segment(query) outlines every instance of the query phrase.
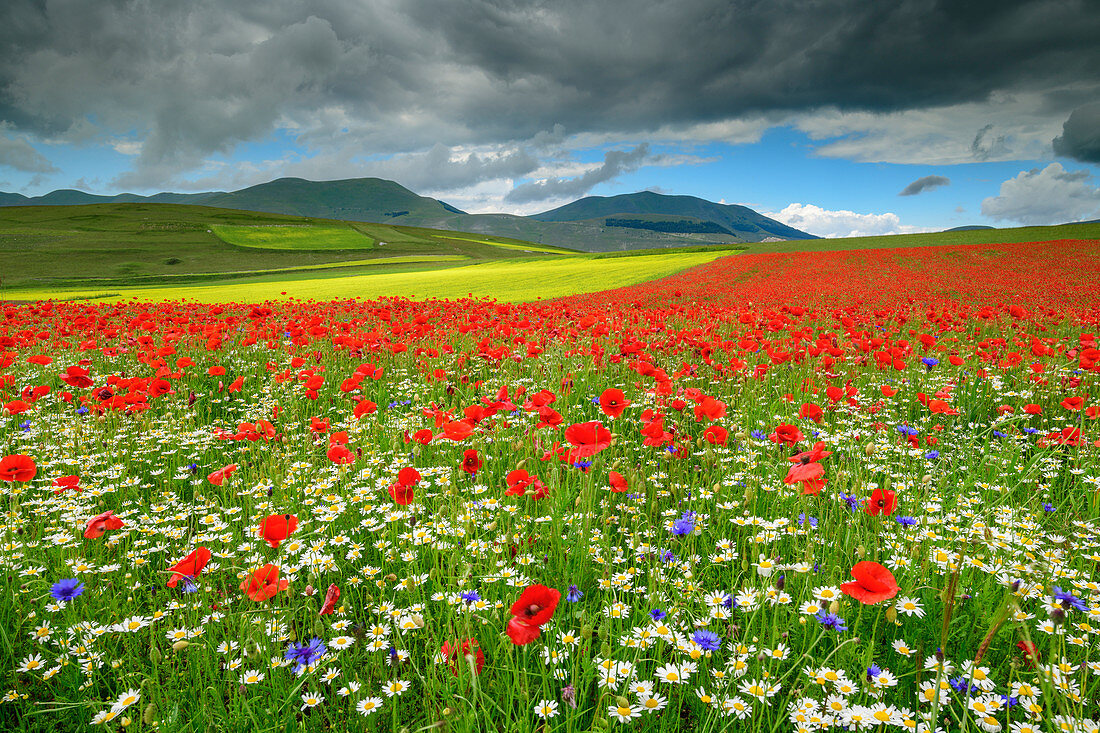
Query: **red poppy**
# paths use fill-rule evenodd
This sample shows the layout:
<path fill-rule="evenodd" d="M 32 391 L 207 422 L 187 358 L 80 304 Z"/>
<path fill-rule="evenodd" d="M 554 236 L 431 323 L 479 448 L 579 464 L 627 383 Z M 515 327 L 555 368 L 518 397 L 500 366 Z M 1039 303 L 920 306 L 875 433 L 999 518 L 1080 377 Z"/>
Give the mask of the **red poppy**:
<path fill-rule="evenodd" d="M 482 466 L 482 462 L 476 449 L 467 449 L 463 455 L 462 470 L 472 475 L 476 473 Z"/>
<path fill-rule="evenodd" d="M 265 518 L 261 523 L 258 529 L 259 536 L 273 548 L 277 549 L 282 541 L 286 540 L 296 529 L 298 525 L 298 519 L 295 515 L 287 514 L 272 514 Z"/>
<path fill-rule="evenodd" d="M 851 570 L 851 574 L 855 581 L 841 584 L 840 588 L 842 592 L 854 598 L 864 604 L 870 605 L 893 597 L 898 593 L 899 587 L 895 579 L 888 569 L 878 563 L 869 561 L 860 561 Z"/>
<path fill-rule="evenodd" d="M 1041 405 L 1035 404 L 1033 403 L 1024 405 L 1024 409 L 1025 413 L 1033 415 L 1038 415 L 1042 414 L 1042 409 Z"/>
<path fill-rule="evenodd" d="M 224 483 L 238 467 L 237 464 L 230 464 L 209 474 L 207 478 L 213 484 L 221 487 Z"/>
<path fill-rule="evenodd" d="M 611 442 L 611 432 L 598 421 L 570 425 L 565 431 L 565 437 L 574 447 L 569 450 L 565 461 L 572 463 L 592 456 L 610 446 Z"/>
<path fill-rule="evenodd" d="M 555 611 L 561 595 L 560 591 L 540 585 L 534 585 L 526 588 L 510 610 L 513 617 L 508 623 L 506 631 L 515 645 L 521 646 L 537 639 L 541 633 L 540 627 L 551 619 Z"/>
<path fill-rule="evenodd" d="M 36 476 L 37 467 L 34 461 L 30 456 L 22 454 L 12 454 L 0 459 L 0 480 L 11 482 L 17 481 L 22 482 L 30 481 Z"/>
<path fill-rule="evenodd" d="M 362 399 L 357 402 L 353 412 L 354 417 L 358 419 L 365 415 L 374 413 L 376 411 L 377 407 L 376 403 L 368 399 Z"/>
<path fill-rule="evenodd" d="M 823 411 L 821 407 L 814 403 L 803 403 L 799 412 L 798 417 L 812 420 L 816 423 L 820 423 L 823 416 Z"/>
<path fill-rule="evenodd" d="M 332 443 L 327 452 L 328 459 L 335 464 L 340 465 L 347 465 L 353 463 L 356 459 L 356 454 L 349 450 L 345 445 L 338 443 Z"/>
<path fill-rule="evenodd" d="M 526 494 L 528 490 L 532 491 L 535 499 L 541 499 L 548 495 L 549 489 L 537 476 L 531 475 L 524 469 L 516 469 L 507 474 L 506 481 L 508 487 L 504 495 L 510 495 L 521 496 Z"/>
<path fill-rule="evenodd" d="M 28 403 L 22 400 L 14 400 L 4 404 L 3 407 L 9 415 L 17 415 L 28 411 L 32 409 L 32 406 Z"/>
<path fill-rule="evenodd" d="M 627 479 L 616 471 L 609 471 L 609 482 L 611 491 L 617 493 L 623 493 L 629 490 Z"/>
<path fill-rule="evenodd" d="M 1022 640 L 1017 642 L 1016 646 L 1025 656 L 1025 660 L 1028 669 L 1034 669 L 1037 664 L 1041 661 L 1041 656 L 1035 644 L 1029 641 Z"/>
<path fill-rule="evenodd" d="M 601 395 L 599 399 L 599 405 L 604 414 L 613 419 L 620 417 L 625 410 L 632 402 L 626 399 L 622 390 L 615 388 L 607 388 Z"/>
<path fill-rule="evenodd" d="M 465 660 L 467 656 L 473 655 L 475 664 L 474 674 L 480 674 L 485 664 L 485 656 L 480 647 L 479 642 L 472 638 L 459 642 L 446 642 L 442 645 L 441 654 L 446 660 L 453 675 L 458 676 L 458 666 L 466 666 Z"/>
<path fill-rule="evenodd" d="M 330 615 L 334 612 L 336 603 L 340 596 L 340 590 L 336 584 L 330 584 L 325 596 L 319 615 Z"/>
<path fill-rule="evenodd" d="M 279 580 L 280 568 L 272 564 L 267 564 L 255 571 L 241 583 L 240 588 L 250 599 L 260 602 L 265 601 L 273 597 L 279 592 L 288 588 L 289 581 L 285 579 Z"/>
<path fill-rule="evenodd" d="M 411 441 L 426 445 L 431 443 L 434 437 L 433 432 L 429 429 L 425 428 L 415 432 L 411 437 Z"/>
<path fill-rule="evenodd" d="M 88 522 L 83 536 L 88 539 L 94 539 L 103 535 L 105 531 L 121 529 L 124 525 L 124 521 L 113 515 L 113 511 L 107 511 L 95 517 Z"/>
<path fill-rule="evenodd" d="M 872 493 L 871 497 L 865 502 L 865 512 L 871 516 L 888 516 L 892 514 L 897 506 L 897 498 L 895 492 L 888 489 L 876 488 Z"/>
<path fill-rule="evenodd" d="M 78 493 L 82 491 L 79 485 L 79 476 L 75 475 L 70 475 L 57 478 L 53 480 L 54 494 L 60 494 L 67 490 L 72 490 Z"/>
<path fill-rule="evenodd" d="M 398 474 L 398 482 L 405 485 L 414 486 L 418 484 L 422 478 L 421 474 L 413 467 L 405 467 L 400 470 Z"/>
<path fill-rule="evenodd" d="M 212 554 L 208 548 L 201 546 L 193 551 L 185 558 L 168 569 L 173 573 L 167 582 L 167 587 L 175 588 L 179 580 L 185 577 L 193 578 L 200 574 L 211 558 Z"/>
<path fill-rule="evenodd" d="M 702 437 L 709 443 L 717 445 L 726 445 L 728 440 L 728 431 L 724 428 L 718 425 L 712 425 L 705 430 Z"/>
<path fill-rule="evenodd" d="M 772 442 L 778 444 L 786 444 L 793 445 L 802 440 L 804 436 L 796 426 L 781 423 L 769 437 Z"/>
<path fill-rule="evenodd" d="M 1060 403 L 1062 407 L 1068 410 L 1075 411 L 1081 410 L 1084 404 L 1084 399 L 1080 395 L 1067 398 Z"/>
<path fill-rule="evenodd" d="M 89 370 L 78 366 L 70 366 L 60 375 L 60 379 L 67 384 L 75 388 L 87 388 L 93 386 L 94 382 L 89 376 Z"/>
<path fill-rule="evenodd" d="M 702 422 L 703 420 L 716 421 L 722 418 L 726 412 L 726 407 L 725 403 L 708 396 L 701 399 L 694 408 L 694 414 L 697 422 Z"/>
<path fill-rule="evenodd" d="M 414 498 L 414 487 L 412 486 L 399 483 L 394 483 L 389 487 L 388 492 L 396 504 L 403 506 L 410 504 Z"/>
<path fill-rule="evenodd" d="M 442 426 L 442 432 L 434 437 L 442 437 L 457 442 L 461 441 L 469 437 L 473 432 L 473 425 L 465 421 L 450 421 Z"/>

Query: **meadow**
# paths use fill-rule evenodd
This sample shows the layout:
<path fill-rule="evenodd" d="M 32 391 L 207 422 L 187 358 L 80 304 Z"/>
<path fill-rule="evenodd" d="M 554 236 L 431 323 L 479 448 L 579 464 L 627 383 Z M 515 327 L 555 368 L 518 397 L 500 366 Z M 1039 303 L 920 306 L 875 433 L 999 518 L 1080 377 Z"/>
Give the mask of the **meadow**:
<path fill-rule="evenodd" d="M 0 307 L 0 487 L 5 509 L 0 560 L 0 730 L 248 730 L 569 731 L 1095 731 L 1100 730 L 1100 574 L 1100 298 L 1100 242 L 1066 240 L 931 248 L 716 255 L 657 280 L 623 282 L 600 270 L 605 288 L 551 300 L 508 302 L 423 287 L 422 301 L 367 289 L 359 299 L 243 293 L 223 301 L 9 302 Z M 640 257 L 562 258 L 540 263 L 589 269 Z M 531 267 L 520 260 L 471 268 Z M 525 293 L 543 284 L 516 280 Z"/>

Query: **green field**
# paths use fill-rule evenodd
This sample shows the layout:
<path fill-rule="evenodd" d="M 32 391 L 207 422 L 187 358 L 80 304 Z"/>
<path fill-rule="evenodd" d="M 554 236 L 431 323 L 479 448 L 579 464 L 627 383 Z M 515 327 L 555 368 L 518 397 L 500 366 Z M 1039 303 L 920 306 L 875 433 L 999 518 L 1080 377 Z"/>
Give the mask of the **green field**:
<path fill-rule="evenodd" d="M 217 225 L 212 227 L 213 233 L 228 244 L 242 247 L 272 250 L 340 250 L 373 249 L 376 241 L 347 226 L 301 225 L 269 225 L 259 226 Z"/>
<path fill-rule="evenodd" d="M 242 279 L 227 283 L 167 287 L 81 288 L 18 290 L 3 291 L 4 298 L 14 300 L 45 299 L 111 301 L 134 298 L 152 301 L 184 299 L 203 302 L 258 301 L 291 298 L 323 300 L 362 297 L 399 296 L 413 298 L 461 298 L 469 295 L 515 302 L 524 302 L 621 287 L 663 277 L 729 254 L 721 252 L 643 254 L 632 257 L 605 258 L 581 255 L 550 260 L 501 261 L 446 269 L 391 273 L 320 277 L 311 275 L 275 276 Z"/>

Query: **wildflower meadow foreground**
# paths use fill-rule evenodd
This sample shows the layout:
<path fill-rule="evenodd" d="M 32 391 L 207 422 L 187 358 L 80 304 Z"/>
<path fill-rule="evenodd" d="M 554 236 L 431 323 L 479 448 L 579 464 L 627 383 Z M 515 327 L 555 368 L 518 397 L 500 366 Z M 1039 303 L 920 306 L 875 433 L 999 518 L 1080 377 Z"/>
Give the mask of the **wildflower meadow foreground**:
<path fill-rule="evenodd" d="M 1097 242 L 730 257 L 653 284 L 548 302 L 366 300 L 235 303 L 6 304 L 0 307 L 0 481 L 4 510 L 0 582 L 0 728 L 6 730 L 115 730 L 765 731 L 871 730 L 1100 731 L 1100 364 Z"/>

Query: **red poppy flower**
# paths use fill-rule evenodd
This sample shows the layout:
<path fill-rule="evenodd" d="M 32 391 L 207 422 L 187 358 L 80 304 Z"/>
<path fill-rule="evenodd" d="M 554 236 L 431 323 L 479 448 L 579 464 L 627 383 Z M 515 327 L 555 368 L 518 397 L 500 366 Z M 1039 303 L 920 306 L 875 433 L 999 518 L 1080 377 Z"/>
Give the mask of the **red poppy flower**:
<path fill-rule="evenodd" d="M 814 403 L 803 403 L 799 412 L 798 417 L 813 420 L 816 424 L 821 422 L 823 415 L 823 411 L 821 407 Z"/>
<path fill-rule="evenodd" d="M 611 432 L 598 421 L 570 425 L 565 431 L 565 437 L 574 447 L 569 450 L 565 461 L 572 463 L 593 456 L 611 445 Z"/>
<path fill-rule="evenodd" d="M 709 443 L 717 445 L 726 445 L 728 440 L 728 431 L 724 428 L 718 425 L 712 425 L 705 430 L 702 437 Z"/>
<path fill-rule="evenodd" d="M 620 417 L 625 410 L 632 402 L 626 399 L 622 390 L 615 388 L 607 388 L 601 395 L 599 399 L 599 405 L 604 414 L 613 419 Z"/>
<path fill-rule="evenodd" d="M 510 609 L 513 617 L 508 623 L 506 630 L 513 643 L 519 646 L 524 645 L 538 638 L 540 634 L 540 627 L 551 619 L 555 611 L 561 595 L 560 591 L 540 585 L 535 585 L 527 587 Z"/>
<path fill-rule="evenodd" d="M 702 422 L 703 420 L 716 421 L 722 418 L 726 412 L 726 407 L 725 403 L 708 396 L 701 399 L 694 408 L 694 414 L 697 422 Z"/>
<path fill-rule="evenodd" d="M 340 596 L 340 590 L 336 584 L 330 584 L 325 596 L 319 615 L 331 615 L 334 611 L 336 603 Z"/>
<path fill-rule="evenodd" d="M 193 578 L 200 574 L 211 558 L 212 554 L 208 548 L 201 546 L 193 551 L 185 558 L 168 569 L 173 573 L 167 582 L 167 587 L 175 588 L 179 580 L 185 577 Z"/>
<path fill-rule="evenodd" d="M 434 437 L 433 432 L 429 429 L 425 428 L 415 432 L 411 437 L 411 441 L 426 445 L 431 443 Z"/>
<path fill-rule="evenodd" d="M 221 487 L 224 483 L 238 467 L 237 464 L 230 464 L 209 474 L 207 478 L 213 484 Z"/>
<path fill-rule="evenodd" d="M 335 464 L 340 465 L 347 465 L 353 463 L 356 459 L 356 454 L 350 451 L 345 445 L 338 443 L 332 443 L 327 452 L 328 459 Z"/>
<path fill-rule="evenodd" d="M 840 590 L 864 604 L 870 605 L 893 597 L 898 593 L 899 587 L 895 579 L 888 569 L 878 563 L 869 561 L 860 561 L 851 570 L 851 574 L 855 581 L 841 584 Z"/>
<path fill-rule="evenodd" d="M 894 491 L 880 488 L 876 488 L 872 493 L 871 497 L 865 503 L 865 512 L 871 516 L 888 516 L 892 514 L 897 506 L 897 497 Z"/>
<path fill-rule="evenodd" d="M 451 421 L 446 423 L 442 427 L 442 432 L 435 437 L 442 437 L 457 442 L 461 441 L 469 437 L 473 432 L 473 425 L 465 421 Z"/>
<path fill-rule="evenodd" d="M 549 489 L 537 476 L 531 475 L 524 469 L 516 469 L 507 474 L 506 481 L 508 487 L 504 495 L 511 495 L 520 496 L 525 495 L 528 490 L 534 491 L 534 498 L 539 499 L 543 498 L 548 495 Z"/>
<path fill-rule="evenodd" d="M 7 411 L 8 414 L 13 415 L 21 414 L 32 409 L 32 406 L 28 403 L 22 400 L 14 400 L 3 404 L 3 409 Z"/>
<path fill-rule="evenodd" d="M 466 667 L 465 659 L 469 655 L 473 655 L 475 664 L 474 674 L 480 674 L 485 664 L 485 657 L 478 642 L 473 638 L 458 642 L 446 642 L 442 645 L 441 654 L 446 660 L 453 675 L 458 676 L 458 666 Z"/>
<path fill-rule="evenodd" d="M 781 423 L 769 437 L 772 442 L 778 444 L 786 444 L 793 445 L 802 440 L 804 436 L 796 426 Z"/>
<path fill-rule="evenodd" d="M 295 515 L 287 514 L 272 514 L 265 518 L 261 523 L 258 529 L 259 534 L 272 548 L 277 549 L 282 541 L 286 540 L 296 529 L 298 525 L 298 519 Z"/>
<path fill-rule="evenodd" d="M 1034 669 L 1037 664 L 1041 661 L 1041 656 L 1035 644 L 1025 640 L 1017 641 L 1016 647 L 1025 654 L 1025 660 L 1028 669 Z"/>
<path fill-rule="evenodd" d="M 626 478 L 617 472 L 613 471 L 609 471 L 609 482 L 611 491 L 617 493 L 623 493 L 629 490 L 628 482 Z"/>
<path fill-rule="evenodd" d="M 1081 410 L 1084 404 L 1084 399 L 1080 395 L 1067 398 L 1060 403 L 1062 407 L 1068 410 L 1075 411 Z"/>
<path fill-rule="evenodd" d="M 75 388 L 87 388 L 93 386 L 94 382 L 89 376 L 89 370 L 78 366 L 70 366 L 60 375 L 60 379 L 67 384 Z"/>
<path fill-rule="evenodd" d="M 70 475 L 57 478 L 53 480 L 54 494 L 60 494 L 67 490 L 72 490 L 78 493 L 82 491 L 79 485 L 79 476 L 75 475 Z"/>
<path fill-rule="evenodd" d="M 353 412 L 354 418 L 359 419 L 365 415 L 374 413 L 377 408 L 377 404 L 368 399 L 362 399 L 357 402 Z"/>
<path fill-rule="evenodd" d="M 482 466 L 482 462 L 476 449 L 467 449 L 463 455 L 462 470 L 472 475 L 476 473 Z"/>
<path fill-rule="evenodd" d="M 405 506 L 412 502 L 414 498 L 414 486 L 407 485 L 399 483 L 393 483 L 387 491 L 393 499 L 395 503 L 401 506 Z"/>
<path fill-rule="evenodd" d="M 88 539 L 94 539 L 103 535 L 105 531 L 121 529 L 124 525 L 124 521 L 113 515 L 113 511 L 107 511 L 93 518 L 88 522 L 83 536 Z"/>
<path fill-rule="evenodd" d="M 1033 415 L 1038 415 L 1042 414 L 1042 409 L 1041 405 L 1035 404 L 1033 403 L 1024 405 L 1024 409 L 1025 413 Z"/>
<path fill-rule="evenodd" d="M 36 476 L 37 467 L 34 461 L 30 456 L 23 454 L 12 454 L 0 459 L 0 480 L 11 482 L 17 481 L 22 482 L 30 481 Z"/>
<path fill-rule="evenodd" d="M 240 588 L 250 599 L 260 602 L 265 601 L 273 597 L 279 592 L 288 588 L 289 581 L 285 579 L 279 580 L 280 568 L 272 564 L 267 564 L 255 571 L 241 583 Z"/>
<path fill-rule="evenodd" d="M 405 467 L 400 470 L 398 474 L 398 482 L 405 485 L 414 486 L 418 484 L 422 478 L 421 474 L 413 467 Z"/>

